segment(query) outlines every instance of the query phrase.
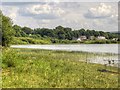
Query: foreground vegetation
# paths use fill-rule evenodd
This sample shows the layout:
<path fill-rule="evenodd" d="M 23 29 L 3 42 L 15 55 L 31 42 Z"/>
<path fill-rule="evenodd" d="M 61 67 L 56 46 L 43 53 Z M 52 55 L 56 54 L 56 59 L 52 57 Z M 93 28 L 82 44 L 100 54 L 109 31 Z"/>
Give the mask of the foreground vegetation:
<path fill-rule="evenodd" d="M 117 88 L 118 86 L 118 74 L 114 73 L 102 72 L 98 71 L 98 69 L 104 69 L 104 66 L 99 64 L 93 64 L 84 62 L 86 58 L 86 54 L 87 53 L 81 52 L 75 52 L 55 51 L 44 50 L 28 49 L 21 49 L 3 48 L 3 58 L 2 68 L 3 66 L 2 75 L 2 87 L 5 88 L 51 88 Z M 117 68 L 115 68 L 111 67 L 111 70 L 115 72 L 117 72 Z M 87 54 L 87 55 L 91 56 L 93 54 Z M 108 71 L 110 67 L 107 67 Z"/>

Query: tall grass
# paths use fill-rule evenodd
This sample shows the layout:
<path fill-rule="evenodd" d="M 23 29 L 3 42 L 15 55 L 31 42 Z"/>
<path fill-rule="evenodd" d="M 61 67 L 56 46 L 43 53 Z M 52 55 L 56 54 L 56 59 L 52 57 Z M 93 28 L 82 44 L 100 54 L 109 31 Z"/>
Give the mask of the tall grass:
<path fill-rule="evenodd" d="M 117 88 L 118 84 L 118 74 L 103 72 L 99 72 L 98 69 L 103 69 L 104 67 L 103 65 L 97 64 L 88 63 L 84 62 L 86 54 L 87 53 L 79 52 L 74 52 L 54 51 L 45 50 L 27 49 L 14 49 L 8 48 L 10 49 L 4 49 L 3 54 L 3 64 L 7 65 L 6 66 L 6 68 L 4 65 L 2 77 L 3 77 L 3 82 L 2 84 L 4 88 Z M 117 68 L 111 67 L 112 71 L 117 71 Z M 9 65 L 9 59 L 12 63 L 12 64 Z M 92 55 L 90 54 L 89 54 L 87 55 Z"/>

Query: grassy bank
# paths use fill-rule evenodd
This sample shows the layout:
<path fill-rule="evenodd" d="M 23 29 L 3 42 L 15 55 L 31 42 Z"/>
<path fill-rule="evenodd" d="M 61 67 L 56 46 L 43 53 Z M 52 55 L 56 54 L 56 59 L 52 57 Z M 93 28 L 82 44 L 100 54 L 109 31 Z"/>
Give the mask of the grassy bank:
<path fill-rule="evenodd" d="M 14 45 L 18 44 L 16 45 L 21 44 L 119 44 L 120 42 L 119 41 L 109 40 L 87 40 L 83 41 L 71 40 L 65 40 L 53 39 L 48 37 L 42 38 L 44 37 L 38 37 L 40 38 L 36 37 L 37 38 L 29 37 L 14 37 L 12 43 L 10 44 L 16 44 Z"/>
<path fill-rule="evenodd" d="M 19 88 L 117 88 L 118 84 L 118 74 L 111 73 L 105 72 L 101 72 L 97 70 L 99 69 L 103 69 L 104 67 L 103 65 L 97 64 L 86 63 L 84 62 L 86 58 L 86 53 L 80 52 L 74 52 L 54 51 L 45 50 L 25 49 L 13 49 L 9 48 L 7 49 L 3 49 L 3 61 L 2 68 L 3 66 L 2 77 L 2 84 L 3 88 L 16 88 L 14 87 Z M 117 68 L 115 68 L 111 67 L 112 72 L 113 71 L 116 72 L 117 70 Z M 88 56 L 91 56 L 93 54 L 88 54 Z M 106 67 L 109 69 L 110 67 Z"/>
<path fill-rule="evenodd" d="M 18 45 L 19 44 L 51 44 L 51 42 L 49 38 L 48 39 L 46 38 L 38 38 L 24 37 L 14 37 L 12 43 L 13 44 L 17 45 L 16 44 Z"/>

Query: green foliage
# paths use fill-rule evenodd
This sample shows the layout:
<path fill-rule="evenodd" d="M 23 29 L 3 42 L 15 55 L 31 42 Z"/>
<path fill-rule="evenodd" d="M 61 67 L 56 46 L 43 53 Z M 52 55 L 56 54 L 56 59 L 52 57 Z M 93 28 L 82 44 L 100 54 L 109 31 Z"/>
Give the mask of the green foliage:
<path fill-rule="evenodd" d="M 14 25 L 13 28 L 15 31 L 15 36 L 18 37 L 24 37 L 28 35 L 21 29 L 23 28 L 17 25 Z"/>
<path fill-rule="evenodd" d="M 33 39 L 35 38 L 25 37 L 16 37 L 18 38 L 14 37 L 12 44 L 50 44 L 52 42 L 50 40 L 46 39 L 41 39 L 37 38 Z"/>
<path fill-rule="evenodd" d="M 118 43 L 118 41 L 112 40 L 87 40 L 83 42 L 80 43 L 89 44 L 114 44 Z"/>
<path fill-rule="evenodd" d="M 3 17 L 1 10 L 0 11 L 0 45 L 2 45 L 2 15 Z"/>
<path fill-rule="evenodd" d="M 51 42 L 54 43 L 59 43 L 60 40 L 56 39 L 51 39 Z"/>
<path fill-rule="evenodd" d="M 32 32 L 34 31 L 30 28 L 28 27 L 24 27 L 23 26 L 22 31 L 29 35 L 30 34 L 34 33 Z"/>
<path fill-rule="evenodd" d="M 74 52 L 54 51 L 45 50 L 25 49 L 14 49 L 10 50 L 9 48 L 9 51 L 5 51 L 5 60 L 9 59 L 13 61 L 14 60 L 15 65 L 13 65 L 10 67 L 4 67 L 2 71 L 2 82 L 3 88 L 48 88 L 117 88 L 118 86 L 118 74 L 103 72 L 96 71 L 99 69 L 103 69 L 104 67 L 103 65 L 97 64 L 85 63 L 84 61 L 86 60 L 86 53 L 82 52 Z M 109 68 L 113 71 L 115 72 L 119 69 L 112 67 L 107 67 L 109 70 Z M 91 57 L 94 54 L 89 53 L 89 55 L 87 52 L 87 55 Z"/>
<path fill-rule="evenodd" d="M 12 22 L 10 18 L 5 16 L 1 14 L 2 18 L 2 27 L 0 27 L 0 31 L 2 28 L 2 46 L 6 46 L 5 47 L 9 46 L 9 45 L 11 42 L 15 33 L 12 27 Z"/>
<path fill-rule="evenodd" d="M 19 57 L 17 54 L 17 52 L 12 49 L 8 48 L 3 48 L 2 52 L 3 50 L 2 55 L 3 55 L 2 58 L 2 64 L 3 68 L 10 67 L 15 67 L 17 63 L 16 63 Z"/>
<path fill-rule="evenodd" d="M 42 36 L 43 38 L 45 36 L 58 39 L 63 40 L 72 40 L 73 38 L 77 38 L 81 36 L 85 36 L 89 39 L 90 36 L 94 36 L 95 37 L 99 36 L 103 36 L 107 38 L 108 39 L 118 38 L 118 35 L 114 33 L 105 32 L 101 31 L 89 30 L 82 29 L 78 30 L 73 30 L 70 28 L 65 28 L 61 26 L 59 26 L 54 29 L 42 28 L 41 30 L 40 28 L 36 29 L 32 32 L 34 32 L 34 34 L 38 34 Z"/>

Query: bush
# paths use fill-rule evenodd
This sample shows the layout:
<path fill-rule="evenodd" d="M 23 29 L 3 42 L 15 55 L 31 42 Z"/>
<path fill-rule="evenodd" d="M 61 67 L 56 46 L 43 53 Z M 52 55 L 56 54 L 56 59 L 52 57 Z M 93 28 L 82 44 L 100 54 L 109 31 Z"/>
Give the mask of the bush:
<path fill-rule="evenodd" d="M 35 40 L 35 38 L 25 37 L 16 37 L 18 38 L 14 37 L 14 42 L 13 40 L 12 44 L 50 44 L 52 42 L 50 40 L 46 39 L 40 39 L 36 38 Z"/>
<path fill-rule="evenodd" d="M 117 41 L 113 40 L 111 40 L 111 43 L 119 43 Z"/>
<path fill-rule="evenodd" d="M 106 40 L 97 40 L 96 39 L 95 44 L 106 44 Z"/>
<path fill-rule="evenodd" d="M 3 49 L 2 53 L 3 51 L 2 55 L 2 64 L 3 68 L 8 67 L 15 67 L 16 66 L 16 62 L 18 57 L 17 52 L 12 49 L 8 48 L 3 48 Z"/>
<path fill-rule="evenodd" d="M 51 42 L 54 43 L 59 43 L 59 40 L 57 39 L 51 39 Z"/>
<path fill-rule="evenodd" d="M 109 40 L 106 41 L 107 44 L 111 44 L 111 41 Z"/>

